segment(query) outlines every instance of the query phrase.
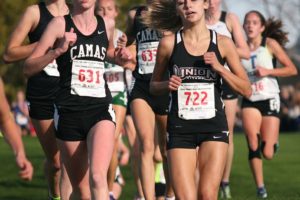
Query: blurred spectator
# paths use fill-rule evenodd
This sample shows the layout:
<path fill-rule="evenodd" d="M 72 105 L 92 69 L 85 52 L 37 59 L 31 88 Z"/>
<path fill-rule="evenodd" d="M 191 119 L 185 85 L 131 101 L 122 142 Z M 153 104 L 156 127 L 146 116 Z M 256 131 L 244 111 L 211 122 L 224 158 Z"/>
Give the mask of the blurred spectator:
<path fill-rule="evenodd" d="M 12 112 L 13 112 L 16 123 L 19 125 L 22 131 L 22 135 L 27 135 L 29 134 L 33 136 L 34 135 L 34 129 L 31 128 L 30 120 L 29 116 L 28 103 L 25 99 L 25 95 L 23 91 L 22 90 L 18 90 L 16 97 L 16 101 L 12 103 Z"/>
<path fill-rule="evenodd" d="M 300 118 L 300 88 L 295 88 L 297 87 L 290 85 L 286 85 L 288 86 L 282 86 L 280 95 L 281 99 L 281 120 L 280 131 L 298 131 L 300 127 L 299 128 Z"/>

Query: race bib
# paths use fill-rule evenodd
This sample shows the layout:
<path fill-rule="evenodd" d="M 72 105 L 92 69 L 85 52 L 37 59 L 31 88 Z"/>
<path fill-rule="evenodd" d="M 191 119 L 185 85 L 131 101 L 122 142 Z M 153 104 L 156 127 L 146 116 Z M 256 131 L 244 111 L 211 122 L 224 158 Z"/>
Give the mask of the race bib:
<path fill-rule="evenodd" d="M 215 117 L 216 112 L 215 111 L 215 103 L 214 88 L 214 84 L 212 83 L 183 83 L 178 89 L 178 114 L 179 118 L 187 120 L 191 120 L 208 119 Z"/>
<path fill-rule="evenodd" d="M 98 98 L 102 98 L 106 96 L 105 85 L 105 81 L 103 77 L 105 71 L 104 64 L 103 62 L 84 60 L 73 60 L 72 68 L 71 87 L 71 94 L 74 95 L 92 97 Z"/>
<path fill-rule="evenodd" d="M 105 71 L 105 75 L 108 86 L 111 92 L 120 92 L 125 90 L 124 73 L 124 68 L 120 66 L 109 63 L 106 63 Z"/>
<path fill-rule="evenodd" d="M 157 40 L 156 42 L 152 42 L 144 43 L 139 44 L 138 49 L 138 54 L 139 70 L 139 74 L 149 74 L 153 73 L 154 65 L 155 67 L 157 49 L 158 45 L 159 42 Z"/>
<path fill-rule="evenodd" d="M 280 111 L 280 100 L 278 96 L 276 97 L 278 98 L 270 99 L 269 104 L 271 112 L 272 111 L 276 111 L 278 114 Z"/>
<path fill-rule="evenodd" d="M 106 78 L 108 85 L 109 89 L 113 92 L 119 91 L 123 91 L 125 90 L 125 86 L 124 81 L 123 72 L 107 72 L 106 74 Z"/>
<path fill-rule="evenodd" d="M 59 77 L 60 75 L 58 70 L 58 66 L 56 62 L 56 60 L 54 60 L 46 66 L 43 70 L 47 75 L 52 76 Z"/>

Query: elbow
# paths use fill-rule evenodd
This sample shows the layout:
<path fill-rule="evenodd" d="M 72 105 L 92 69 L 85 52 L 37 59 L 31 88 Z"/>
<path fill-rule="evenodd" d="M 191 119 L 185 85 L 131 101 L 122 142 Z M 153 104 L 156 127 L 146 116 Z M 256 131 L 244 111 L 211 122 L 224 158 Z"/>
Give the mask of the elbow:
<path fill-rule="evenodd" d="M 250 51 L 247 51 L 245 54 L 245 59 L 249 60 L 251 56 Z"/>
<path fill-rule="evenodd" d="M 8 53 L 5 52 L 2 56 L 2 60 L 3 60 L 5 64 L 9 64 L 13 62 L 13 61 L 10 57 Z"/>
<path fill-rule="evenodd" d="M 296 67 L 294 67 L 291 71 L 291 76 L 293 76 L 298 75 L 298 71 Z"/>
<path fill-rule="evenodd" d="M 32 76 L 32 74 L 31 74 L 29 69 L 28 69 L 26 61 L 25 62 L 23 66 L 23 73 L 26 78 L 28 78 Z"/>
<path fill-rule="evenodd" d="M 250 50 L 247 48 L 248 49 L 244 50 L 243 55 L 241 57 L 244 59 L 249 60 L 251 56 Z"/>

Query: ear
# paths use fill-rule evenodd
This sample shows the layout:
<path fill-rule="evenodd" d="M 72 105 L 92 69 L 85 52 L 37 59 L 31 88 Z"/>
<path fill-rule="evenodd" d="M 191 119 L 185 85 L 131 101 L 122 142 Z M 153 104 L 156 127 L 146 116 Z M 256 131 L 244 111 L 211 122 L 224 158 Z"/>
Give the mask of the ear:
<path fill-rule="evenodd" d="M 203 6 L 205 10 L 209 8 L 209 0 L 202 0 L 204 1 L 203 4 L 205 6 Z"/>
<path fill-rule="evenodd" d="M 261 32 L 262 33 L 263 33 L 265 29 L 265 25 L 261 26 L 260 30 Z"/>

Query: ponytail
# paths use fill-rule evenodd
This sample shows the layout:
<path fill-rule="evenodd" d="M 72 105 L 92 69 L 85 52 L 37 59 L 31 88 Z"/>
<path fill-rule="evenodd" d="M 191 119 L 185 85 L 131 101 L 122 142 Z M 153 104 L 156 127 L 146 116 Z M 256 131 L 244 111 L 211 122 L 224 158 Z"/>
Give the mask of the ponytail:
<path fill-rule="evenodd" d="M 176 6 L 175 0 L 152 0 L 150 5 L 149 6 L 148 11 L 142 18 L 143 23 L 148 27 L 163 32 L 168 31 L 175 32 L 179 30 L 182 26 L 182 22 L 180 17 L 177 15 Z"/>
<path fill-rule="evenodd" d="M 265 24 L 265 29 L 263 33 L 264 36 L 272 38 L 276 40 L 281 46 L 285 46 L 285 44 L 289 41 L 287 36 L 288 34 L 288 33 L 283 31 L 282 29 L 283 25 L 281 20 L 275 20 L 273 16 L 272 18 L 268 19 Z"/>

